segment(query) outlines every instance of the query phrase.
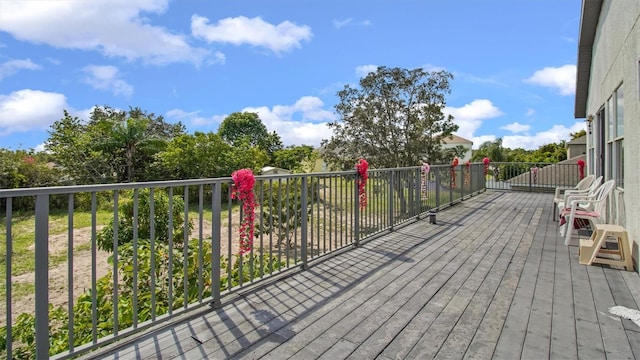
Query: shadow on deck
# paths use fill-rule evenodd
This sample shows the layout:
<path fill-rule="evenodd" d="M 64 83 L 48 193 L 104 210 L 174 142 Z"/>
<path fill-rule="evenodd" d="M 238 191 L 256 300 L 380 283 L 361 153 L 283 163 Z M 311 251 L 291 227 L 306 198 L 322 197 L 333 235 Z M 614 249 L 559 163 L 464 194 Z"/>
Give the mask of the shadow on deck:
<path fill-rule="evenodd" d="M 564 246 L 552 218 L 552 194 L 497 192 L 489 191 L 438 213 L 437 225 L 423 220 L 368 242 L 362 246 L 327 259 L 279 281 L 255 289 L 226 303 L 221 309 L 202 312 L 178 324 L 160 329 L 105 352 L 95 352 L 88 356 L 113 359 L 146 358 L 214 359 L 233 358 L 361 359 L 434 358 L 504 359 L 525 358 L 640 358 L 640 325 L 609 313 L 609 308 L 616 305 L 638 310 L 640 303 L 640 278 L 638 274 L 605 267 L 578 265 L 577 246 Z"/>

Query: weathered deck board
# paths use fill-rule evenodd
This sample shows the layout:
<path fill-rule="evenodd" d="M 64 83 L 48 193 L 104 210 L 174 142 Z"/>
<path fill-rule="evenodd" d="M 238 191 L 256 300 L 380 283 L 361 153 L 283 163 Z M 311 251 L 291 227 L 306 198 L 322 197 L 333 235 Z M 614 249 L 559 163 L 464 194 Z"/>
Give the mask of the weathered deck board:
<path fill-rule="evenodd" d="M 422 221 L 406 226 L 349 251 L 313 264 L 310 268 L 237 297 L 217 310 L 207 310 L 190 320 L 140 338 L 138 342 L 109 354 L 95 353 L 95 357 L 116 359 L 201 359 L 245 358 L 282 359 L 356 359 L 439 358 L 443 359 L 586 358 L 631 358 L 640 356 L 640 326 L 607 313 L 610 306 L 619 305 L 637 309 L 640 304 L 640 278 L 638 274 L 595 266 L 578 265 L 577 247 L 564 245 L 551 218 L 553 195 L 507 192 L 487 192 L 438 213 L 438 226 Z"/>

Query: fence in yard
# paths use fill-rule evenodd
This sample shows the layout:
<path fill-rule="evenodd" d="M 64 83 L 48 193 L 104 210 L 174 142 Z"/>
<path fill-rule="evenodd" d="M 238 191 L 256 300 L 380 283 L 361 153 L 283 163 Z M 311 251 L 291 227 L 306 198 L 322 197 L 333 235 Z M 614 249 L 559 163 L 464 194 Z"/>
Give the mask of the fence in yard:
<path fill-rule="evenodd" d="M 6 315 L 0 321 L 0 357 L 15 358 L 70 358 L 108 344 L 202 306 L 220 306 L 226 296 L 269 279 L 274 280 L 288 272 L 306 268 L 326 255 L 356 246 L 376 236 L 462 200 L 486 189 L 482 163 L 455 167 L 434 165 L 426 175 L 417 167 L 371 170 L 366 185 L 367 206 L 360 207 L 356 171 L 284 175 L 257 176 L 254 191 L 256 201 L 253 246 L 247 254 L 239 255 L 239 227 L 245 215 L 231 195 L 232 178 L 225 178 L 101 185 L 0 190 L 0 250 L 2 257 L 0 269 L 4 290 L 0 291 L 0 313 Z"/>

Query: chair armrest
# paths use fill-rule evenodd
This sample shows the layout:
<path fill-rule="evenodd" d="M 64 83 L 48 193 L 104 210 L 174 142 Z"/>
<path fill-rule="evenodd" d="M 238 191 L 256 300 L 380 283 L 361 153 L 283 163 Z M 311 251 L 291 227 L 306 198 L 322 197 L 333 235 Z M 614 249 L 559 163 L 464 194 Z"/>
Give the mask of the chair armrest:
<path fill-rule="evenodd" d="M 595 198 L 595 195 L 585 192 L 581 193 L 573 192 L 567 193 L 567 191 L 564 195 L 564 200 L 563 202 L 565 207 L 569 207 L 570 203 L 571 204 L 572 200 L 589 200 Z"/>
<path fill-rule="evenodd" d="M 556 187 L 555 192 L 554 198 L 558 198 L 562 195 L 568 190 L 575 189 L 574 187 Z"/>

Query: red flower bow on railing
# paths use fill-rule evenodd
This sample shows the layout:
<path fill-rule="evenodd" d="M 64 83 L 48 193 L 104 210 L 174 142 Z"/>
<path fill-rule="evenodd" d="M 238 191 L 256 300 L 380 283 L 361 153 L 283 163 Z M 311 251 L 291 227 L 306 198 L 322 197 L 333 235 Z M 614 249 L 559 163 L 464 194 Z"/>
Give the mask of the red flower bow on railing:
<path fill-rule="evenodd" d="M 421 171 L 421 197 L 422 199 L 426 199 L 428 195 L 427 191 L 428 189 L 428 182 L 430 169 L 430 165 L 426 162 L 422 164 Z"/>
<path fill-rule="evenodd" d="M 581 181 L 584 177 L 585 161 L 581 159 L 580 158 L 577 162 L 579 173 L 579 177 Z"/>
<path fill-rule="evenodd" d="M 484 174 L 485 178 L 488 173 L 488 171 L 490 160 L 488 157 L 484 157 L 482 162 L 484 163 Z"/>
<path fill-rule="evenodd" d="M 467 186 L 470 184 L 470 168 L 471 164 L 469 160 L 467 160 L 465 164 L 466 166 L 466 171 L 464 175 L 464 185 Z"/>
<path fill-rule="evenodd" d="M 361 208 L 366 207 L 367 203 L 367 198 L 365 188 L 366 190 L 366 184 L 368 177 L 368 162 L 364 158 L 360 158 L 356 164 L 356 168 L 358 175 L 357 183 L 359 194 L 359 203 Z"/>
<path fill-rule="evenodd" d="M 252 248 L 254 233 L 255 205 L 255 197 L 254 192 L 255 178 L 251 169 L 241 169 L 232 173 L 232 178 L 234 182 L 231 195 L 232 199 L 238 199 L 241 203 L 243 214 L 239 230 L 240 240 L 239 251 L 241 255 L 249 252 Z"/>
<path fill-rule="evenodd" d="M 454 157 L 454 158 L 451 165 L 451 183 L 453 188 L 457 187 L 456 186 L 456 167 L 457 167 L 459 163 L 459 159 L 456 157 Z"/>

